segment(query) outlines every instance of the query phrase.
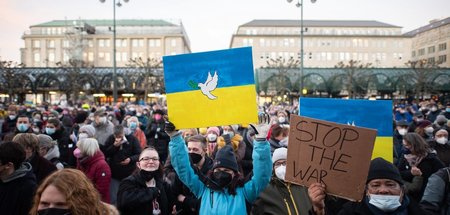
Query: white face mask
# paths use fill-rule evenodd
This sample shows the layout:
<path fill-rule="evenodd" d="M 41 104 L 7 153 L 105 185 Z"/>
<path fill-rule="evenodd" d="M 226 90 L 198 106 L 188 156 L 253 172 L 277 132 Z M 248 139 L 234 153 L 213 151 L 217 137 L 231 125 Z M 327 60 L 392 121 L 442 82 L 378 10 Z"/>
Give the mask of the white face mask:
<path fill-rule="evenodd" d="M 285 179 L 286 170 L 286 166 L 284 165 L 282 165 L 278 167 L 275 170 L 275 174 L 277 177 L 278 178 L 284 181 Z"/>
<path fill-rule="evenodd" d="M 211 133 L 207 135 L 208 141 L 211 142 L 215 142 L 217 138 L 217 136 L 218 135 L 214 134 Z"/>
<path fill-rule="evenodd" d="M 431 110 L 433 112 L 437 111 L 437 108 L 436 107 L 432 107 Z"/>
<path fill-rule="evenodd" d="M 403 136 L 407 133 L 407 129 L 399 129 L 398 131 L 401 136 Z"/>
<path fill-rule="evenodd" d="M 427 127 L 426 129 L 425 127 L 425 132 L 428 134 L 432 134 L 434 130 L 434 128 L 432 127 Z"/>
<path fill-rule="evenodd" d="M 380 195 L 370 194 L 369 193 L 370 197 L 369 203 L 372 205 L 385 212 L 390 212 L 394 211 L 399 207 L 401 206 L 400 199 L 400 194 L 399 196 L 395 195 Z"/>
<path fill-rule="evenodd" d="M 80 140 L 88 138 L 88 134 L 84 133 L 80 133 L 78 139 L 79 137 L 79 141 Z"/>
<path fill-rule="evenodd" d="M 438 143 L 442 145 L 446 144 L 448 142 L 448 138 L 444 137 L 439 137 L 441 138 L 437 138 L 436 141 Z"/>
<path fill-rule="evenodd" d="M 286 122 L 286 118 L 284 117 L 278 117 L 278 122 L 281 123 L 282 123 Z"/>
<path fill-rule="evenodd" d="M 289 138 L 287 137 L 283 138 L 282 140 L 280 140 L 279 144 L 282 146 L 287 147 L 288 146 L 288 142 Z"/>

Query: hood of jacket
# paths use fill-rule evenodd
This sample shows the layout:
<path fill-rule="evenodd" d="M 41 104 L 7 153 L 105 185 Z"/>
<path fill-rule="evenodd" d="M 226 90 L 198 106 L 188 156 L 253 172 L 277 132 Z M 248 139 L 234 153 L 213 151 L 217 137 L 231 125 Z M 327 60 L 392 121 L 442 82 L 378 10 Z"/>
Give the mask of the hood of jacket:
<path fill-rule="evenodd" d="M 15 170 L 11 175 L 1 181 L 3 181 L 5 183 L 12 181 L 16 179 L 24 176 L 28 173 L 32 171 L 32 167 L 30 163 L 26 162 L 23 162 L 19 169 Z"/>

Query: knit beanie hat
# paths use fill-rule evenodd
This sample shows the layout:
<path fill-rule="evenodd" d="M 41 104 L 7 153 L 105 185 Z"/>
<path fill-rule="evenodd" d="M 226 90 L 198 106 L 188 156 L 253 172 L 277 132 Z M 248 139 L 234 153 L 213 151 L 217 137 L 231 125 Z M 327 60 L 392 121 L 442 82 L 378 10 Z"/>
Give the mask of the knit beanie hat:
<path fill-rule="evenodd" d="M 84 132 L 88 134 L 88 138 L 94 138 L 96 132 L 94 127 L 91 125 L 86 125 L 82 126 L 79 130 L 79 134 L 80 133 Z"/>
<path fill-rule="evenodd" d="M 219 136 L 220 135 L 220 131 L 218 127 L 210 127 L 207 129 L 207 133 L 209 133 L 211 131 L 215 133 L 215 134 Z"/>
<path fill-rule="evenodd" d="M 438 115 L 436 118 L 435 123 L 437 124 L 442 123 L 446 123 L 448 119 L 443 115 Z"/>
<path fill-rule="evenodd" d="M 238 171 L 238 166 L 235 155 L 231 146 L 229 145 L 227 145 L 217 151 L 216 157 L 214 161 L 214 165 L 213 169 L 221 167 L 230 169 L 236 172 Z"/>
<path fill-rule="evenodd" d="M 53 147 L 56 143 L 51 137 L 45 134 L 41 134 L 37 135 L 37 136 L 39 140 L 39 147 L 42 147 L 49 148 Z"/>
<path fill-rule="evenodd" d="M 282 148 L 278 148 L 274 150 L 272 157 L 272 163 L 275 163 L 276 161 L 284 159 L 285 161 L 287 158 L 287 148 L 281 147 Z"/>
<path fill-rule="evenodd" d="M 401 185 L 403 184 L 403 181 L 400 174 L 399 170 L 391 163 L 387 161 L 382 158 L 378 157 L 378 158 L 373 159 L 370 164 L 369 171 L 366 183 L 370 182 L 371 180 L 378 179 L 389 179 L 393 180 L 397 182 Z"/>
<path fill-rule="evenodd" d="M 235 133 L 239 131 L 238 130 L 239 126 L 235 124 L 234 125 L 230 125 L 230 126 L 233 130 Z"/>

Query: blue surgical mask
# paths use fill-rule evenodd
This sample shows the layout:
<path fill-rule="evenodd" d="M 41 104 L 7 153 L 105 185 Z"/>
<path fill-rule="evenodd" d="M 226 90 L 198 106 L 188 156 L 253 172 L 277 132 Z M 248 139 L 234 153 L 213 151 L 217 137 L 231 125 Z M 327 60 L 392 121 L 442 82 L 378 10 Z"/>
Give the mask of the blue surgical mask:
<path fill-rule="evenodd" d="M 446 112 L 450 112 L 450 108 L 446 108 L 446 110 L 445 108 Z"/>
<path fill-rule="evenodd" d="M 137 127 L 137 123 L 135 122 L 130 122 L 130 126 L 129 124 L 130 129 L 135 130 Z"/>
<path fill-rule="evenodd" d="M 20 132 L 26 132 L 29 128 L 28 124 L 24 124 L 22 123 L 18 125 L 17 128 Z"/>
<path fill-rule="evenodd" d="M 235 137 L 234 136 L 234 132 L 230 131 L 224 131 L 223 133 L 224 135 L 228 134 L 230 137 L 231 138 Z"/>
<path fill-rule="evenodd" d="M 50 135 L 54 134 L 56 131 L 56 129 L 52 128 L 47 128 L 45 129 L 47 134 Z"/>
<path fill-rule="evenodd" d="M 390 212 L 394 211 L 401 206 L 400 199 L 400 195 L 381 195 L 369 194 L 369 199 L 370 197 L 369 204 L 370 204 L 385 212 Z"/>

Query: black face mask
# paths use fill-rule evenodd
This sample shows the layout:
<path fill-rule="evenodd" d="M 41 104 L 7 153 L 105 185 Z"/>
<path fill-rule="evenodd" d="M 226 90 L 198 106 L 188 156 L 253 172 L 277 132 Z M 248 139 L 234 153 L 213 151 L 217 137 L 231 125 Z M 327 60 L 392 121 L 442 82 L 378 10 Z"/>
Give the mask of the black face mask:
<path fill-rule="evenodd" d="M 222 188 L 224 188 L 230 184 L 232 180 L 232 175 L 229 173 L 222 171 L 217 171 L 219 172 L 214 172 L 213 175 L 214 179 L 213 179 L 217 184 L 218 185 Z"/>
<path fill-rule="evenodd" d="M 72 214 L 70 209 L 53 208 L 45 208 L 47 209 L 38 210 L 37 214 L 40 215 L 70 215 Z"/>
<path fill-rule="evenodd" d="M 198 164 L 201 160 L 203 158 L 202 155 L 201 155 L 197 153 L 189 153 L 189 155 L 191 159 L 194 164 Z"/>
<path fill-rule="evenodd" d="M 153 178 L 157 178 L 159 175 L 159 169 L 152 171 L 148 171 L 141 169 L 140 172 L 140 174 L 145 181 L 149 181 Z"/>

